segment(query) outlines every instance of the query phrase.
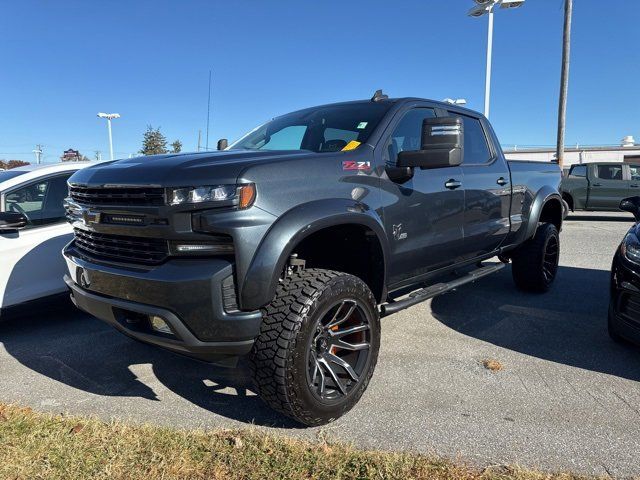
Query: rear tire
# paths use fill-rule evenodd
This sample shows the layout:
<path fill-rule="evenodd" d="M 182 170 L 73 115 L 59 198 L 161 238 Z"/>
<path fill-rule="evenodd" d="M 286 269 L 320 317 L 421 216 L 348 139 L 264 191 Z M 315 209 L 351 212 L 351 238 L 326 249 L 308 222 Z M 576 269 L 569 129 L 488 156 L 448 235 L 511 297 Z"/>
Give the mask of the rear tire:
<path fill-rule="evenodd" d="M 263 309 L 263 323 L 250 357 L 250 362 L 256 391 L 269 406 L 300 423 L 310 426 L 324 425 L 347 413 L 358 401 L 367 387 L 377 362 L 380 340 L 380 324 L 375 298 L 366 284 L 357 277 L 345 273 L 319 269 L 305 269 L 294 273 L 279 284 L 273 301 Z"/>
<path fill-rule="evenodd" d="M 512 276 L 517 287 L 523 291 L 536 292 L 547 292 L 557 273 L 560 246 L 558 230 L 552 223 L 545 223 L 538 226 L 535 235 L 515 251 L 512 257 Z"/>

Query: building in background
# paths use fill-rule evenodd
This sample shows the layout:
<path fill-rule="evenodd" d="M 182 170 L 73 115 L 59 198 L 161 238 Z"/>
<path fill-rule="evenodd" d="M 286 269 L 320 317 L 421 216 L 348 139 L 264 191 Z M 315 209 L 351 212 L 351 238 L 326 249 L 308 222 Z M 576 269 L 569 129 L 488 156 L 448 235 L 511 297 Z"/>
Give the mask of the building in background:
<path fill-rule="evenodd" d="M 640 164 L 640 144 L 636 144 L 635 139 L 631 136 L 625 136 L 622 140 L 620 145 L 616 146 L 585 146 L 565 147 L 564 167 L 566 171 L 571 165 L 576 164 L 599 162 L 628 163 L 635 163 Z M 518 160 L 551 161 L 556 159 L 556 148 L 551 147 L 533 148 L 505 147 L 504 150 L 507 159 Z"/>

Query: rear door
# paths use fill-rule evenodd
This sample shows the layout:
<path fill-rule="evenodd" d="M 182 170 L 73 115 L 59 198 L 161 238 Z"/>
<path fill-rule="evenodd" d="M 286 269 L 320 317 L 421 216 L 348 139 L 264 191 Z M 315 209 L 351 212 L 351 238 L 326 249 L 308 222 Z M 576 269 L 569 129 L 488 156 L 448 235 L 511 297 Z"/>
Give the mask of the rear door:
<path fill-rule="evenodd" d="M 464 128 L 464 154 L 462 166 L 465 192 L 464 223 L 464 259 L 474 258 L 496 250 L 509 232 L 510 224 L 511 192 L 510 175 L 507 163 L 494 142 L 489 125 L 478 117 L 457 113 L 452 111 L 448 114 L 460 116 L 463 120 Z"/>
<path fill-rule="evenodd" d="M 629 190 L 626 196 L 635 196 L 640 195 L 640 165 L 630 164 L 629 166 L 628 164 L 630 181 L 629 182 Z"/>
<path fill-rule="evenodd" d="M 2 257 L 0 264 L 0 307 L 6 307 L 65 291 L 66 287 L 62 278 L 65 271 L 65 265 L 61 253 L 62 248 L 72 239 L 72 228 L 66 221 L 63 203 L 67 193 L 67 180 L 71 172 L 42 179 L 33 180 L 2 193 L 2 210 L 24 213 L 28 219 L 28 225 L 22 230 L 10 232 L 0 232 L 0 250 Z"/>
<path fill-rule="evenodd" d="M 626 197 L 630 189 L 630 182 L 627 171 L 624 165 L 619 163 L 604 163 L 593 165 L 589 172 L 590 179 L 587 209 L 592 210 L 604 210 L 613 211 L 618 210 L 619 204 L 621 199 Z"/>

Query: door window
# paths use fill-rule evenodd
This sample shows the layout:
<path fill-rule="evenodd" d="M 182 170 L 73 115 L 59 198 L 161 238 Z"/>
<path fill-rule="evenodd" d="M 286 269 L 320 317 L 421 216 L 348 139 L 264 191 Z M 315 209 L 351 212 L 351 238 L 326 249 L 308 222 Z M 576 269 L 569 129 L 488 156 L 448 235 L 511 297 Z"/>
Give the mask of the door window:
<path fill-rule="evenodd" d="M 384 155 L 386 165 L 391 166 L 395 166 L 397 161 L 398 154 L 403 151 L 413 151 L 420 150 L 422 138 L 422 127 L 424 118 L 434 118 L 435 114 L 434 110 L 430 108 L 415 108 L 406 113 L 394 130 L 387 144 Z"/>
<path fill-rule="evenodd" d="M 585 165 L 576 165 L 571 167 L 571 169 L 569 173 L 569 177 L 578 177 L 583 178 L 587 176 L 587 166 Z"/>
<path fill-rule="evenodd" d="M 34 182 L 7 193 L 5 197 L 5 210 L 22 213 L 27 217 L 28 221 L 27 228 L 50 224 L 65 221 L 65 212 L 63 204 L 64 199 L 67 195 L 67 181 L 71 174 L 64 175 Z"/>
<path fill-rule="evenodd" d="M 450 115 L 459 116 L 462 118 L 464 131 L 464 156 L 463 164 L 482 164 L 490 162 L 492 157 L 482 125 L 478 119 L 450 112 Z"/>
<path fill-rule="evenodd" d="M 598 178 L 605 180 L 623 180 L 622 169 L 622 165 L 597 165 L 597 174 Z"/>
<path fill-rule="evenodd" d="M 630 170 L 631 180 L 637 181 L 640 180 L 640 165 L 631 165 L 629 166 Z"/>

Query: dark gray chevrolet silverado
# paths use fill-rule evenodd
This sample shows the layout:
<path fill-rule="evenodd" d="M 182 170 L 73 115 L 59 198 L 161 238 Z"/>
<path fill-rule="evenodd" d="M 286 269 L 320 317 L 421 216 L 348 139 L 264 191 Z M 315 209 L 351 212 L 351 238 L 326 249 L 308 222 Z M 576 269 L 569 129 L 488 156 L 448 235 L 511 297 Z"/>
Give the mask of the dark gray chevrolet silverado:
<path fill-rule="evenodd" d="M 515 283 L 521 289 L 542 292 L 549 287 L 557 271 L 562 213 L 559 167 L 552 163 L 507 162 L 489 122 L 480 114 L 454 105 L 415 98 L 389 99 L 378 91 L 373 99 L 314 107 L 275 118 L 219 152 L 151 156 L 117 161 L 81 170 L 69 179 L 68 217 L 74 226 L 75 238 L 64 250 L 69 272 L 66 280 L 76 305 L 135 339 L 204 360 L 232 364 L 239 356 L 248 355 L 257 391 L 270 406 L 302 423 L 315 426 L 339 418 L 356 403 L 366 388 L 376 364 L 380 342 L 380 318 L 501 269 L 511 261 Z M 497 255 L 499 262 L 481 263 Z"/>

